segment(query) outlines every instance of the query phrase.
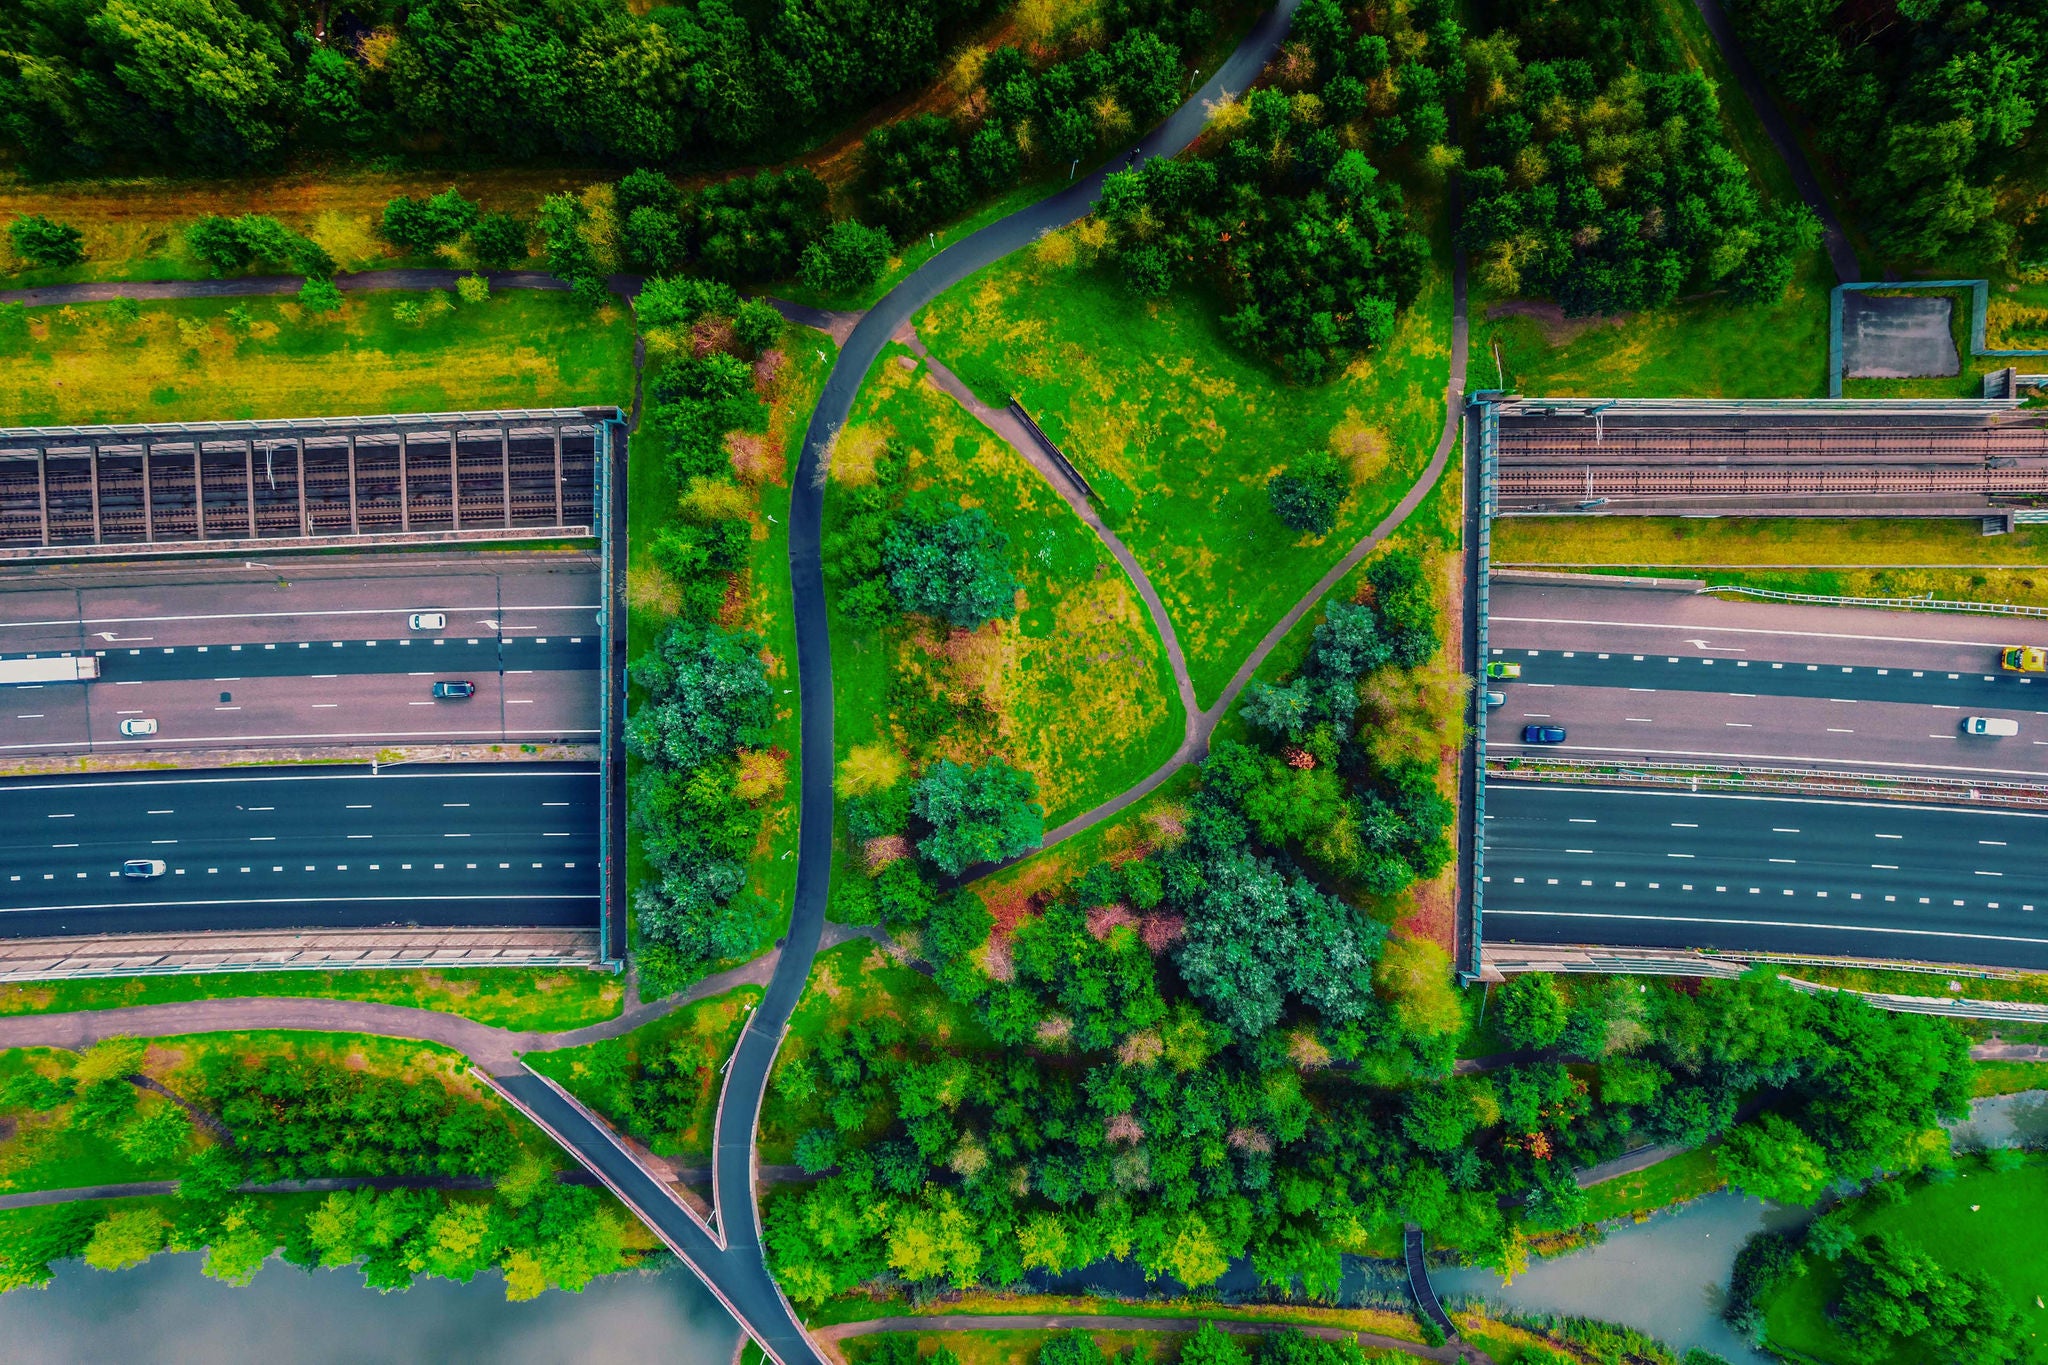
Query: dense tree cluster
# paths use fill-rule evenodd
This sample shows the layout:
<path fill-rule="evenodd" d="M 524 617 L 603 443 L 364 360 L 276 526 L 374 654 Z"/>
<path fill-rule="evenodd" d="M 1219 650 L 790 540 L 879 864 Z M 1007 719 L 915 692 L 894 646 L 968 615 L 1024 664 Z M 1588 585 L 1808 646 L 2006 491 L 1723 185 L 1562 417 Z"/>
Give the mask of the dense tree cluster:
<path fill-rule="evenodd" d="M 1213 153 L 1194 159 L 1160 160 L 1110 177 L 1096 212 L 1110 231 L 1110 255 L 1127 286 L 1141 296 L 1159 296 L 1197 278 L 1224 297 L 1226 331 L 1240 349 L 1275 360 L 1302 382 L 1316 382 L 1352 355 L 1381 346 L 1392 334 L 1397 310 L 1413 300 L 1429 269 L 1427 240 L 1409 227 L 1400 190 L 1366 154 L 1418 157 L 1434 165 L 1451 159 L 1446 102 L 1465 82 L 1460 29 L 1446 4 L 1428 0 L 1404 12 L 1391 7 L 1348 11 L 1335 0 L 1311 0 L 1300 8 L 1275 86 L 1254 90 L 1230 117 L 1216 123 Z"/>
<path fill-rule="evenodd" d="M 520 160 L 569 156 L 622 163 L 740 162 L 794 149 L 806 135 L 932 75 L 948 41 L 990 9 L 987 0 L 859 0 L 833 5 L 749 6 L 714 0 L 648 7 L 610 0 L 563 6 L 546 0 L 336 0 L 313 15 L 256 0 L 26 0 L 0 7 L 0 144 L 38 169 L 66 172 L 135 166 L 235 169 L 271 164 L 302 148 L 368 152 L 396 145 L 418 155 Z"/>
<path fill-rule="evenodd" d="M 1484 286 L 1501 294 L 1551 295 L 1569 316 L 1662 307 L 1689 289 L 1728 287 L 1742 300 L 1769 301 L 1781 295 L 1800 257 L 1818 244 L 1818 225 L 1802 204 L 1764 208 L 1743 164 L 1725 143 L 1714 89 L 1696 68 L 1667 74 L 1623 68 L 1602 83 L 1592 63 L 1578 58 L 1520 63 L 1510 42 L 1498 34 L 1488 48 L 1490 93 L 1465 182 L 1469 199 L 1461 230 Z"/>
<path fill-rule="evenodd" d="M 760 638 L 749 632 L 728 632 L 714 623 L 683 620 L 672 625 L 648 652 L 633 661 L 628 672 L 642 696 L 627 722 L 627 751 L 639 761 L 632 783 L 630 819 L 649 873 L 640 879 L 633 899 L 644 971 L 665 982 L 704 963 L 754 948 L 761 908 L 747 884 L 746 864 L 759 833 L 760 816 L 739 793 L 740 752 L 766 743 L 773 710 Z"/>
<path fill-rule="evenodd" d="M 2048 210 L 2041 209 L 2041 114 L 2048 105 L 2048 16 L 2035 0 L 1915 0 L 1884 6 L 1834 6 L 1802 0 L 1737 0 L 1729 6 L 1746 48 L 1783 93 L 1808 115 L 1878 246 L 1892 256 L 1931 263 L 1960 250 L 1995 257 L 2015 248 L 2021 262 L 2048 269 Z"/>
<path fill-rule="evenodd" d="M 508 1298 L 530 1299 L 550 1287 L 581 1289 L 592 1277 L 624 1268 L 623 1229 L 596 1191 L 562 1185 L 530 1155 L 521 1154 L 508 1117 L 445 1082 L 293 1056 L 244 1057 L 209 1053 L 198 1069 L 194 1100 L 229 1128 L 231 1139 L 192 1124 L 180 1104 L 163 1098 L 142 1106 L 130 1077 L 142 1071 L 146 1046 L 139 1040 L 112 1037 L 55 1070 L 40 1062 L 16 1073 L 0 1096 L 0 1110 L 47 1115 L 81 1138 L 112 1142 L 139 1165 L 179 1177 L 175 1199 L 115 1208 L 89 1202 L 63 1204 L 0 1228 L 0 1291 L 49 1282 L 53 1263 L 78 1257 L 101 1270 L 131 1267 L 162 1250 L 207 1248 L 205 1274 L 232 1284 L 245 1284 L 280 1246 L 286 1260 L 302 1266 L 360 1264 L 374 1288 L 402 1289 L 421 1273 L 464 1281 L 493 1266 L 504 1273 Z M 315 1209 L 267 1204 L 242 1192 L 245 1183 L 334 1176 L 484 1177 L 494 1185 L 485 1193 L 363 1188 L 332 1193 Z"/>

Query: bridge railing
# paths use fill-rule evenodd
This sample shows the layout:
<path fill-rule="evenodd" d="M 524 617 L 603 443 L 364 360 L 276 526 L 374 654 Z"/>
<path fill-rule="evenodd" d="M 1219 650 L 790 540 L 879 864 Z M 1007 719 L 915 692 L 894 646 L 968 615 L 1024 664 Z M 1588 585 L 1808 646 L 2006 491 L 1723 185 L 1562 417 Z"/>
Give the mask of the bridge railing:
<path fill-rule="evenodd" d="M 1927 597 L 1903 598 L 1873 598 L 1801 593 L 1736 585 L 1710 585 L 1698 590 L 1699 594 L 1734 593 L 1767 600 L 1816 604 L 2040 618 L 2048 618 L 2048 608 L 2018 604 L 1965 602 Z"/>

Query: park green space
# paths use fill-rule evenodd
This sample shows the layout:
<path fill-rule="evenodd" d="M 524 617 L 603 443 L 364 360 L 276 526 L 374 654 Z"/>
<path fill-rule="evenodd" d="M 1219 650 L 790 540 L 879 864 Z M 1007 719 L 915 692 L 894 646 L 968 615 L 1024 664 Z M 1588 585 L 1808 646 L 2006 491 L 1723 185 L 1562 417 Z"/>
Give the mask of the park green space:
<path fill-rule="evenodd" d="M 1429 460 L 1442 424 L 1442 393 L 1448 368 L 1451 296 L 1447 269 L 1435 271 L 1385 347 L 1318 387 L 1297 387 L 1231 345 L 1223 334 L 1218 301 L 1194 290 L 1156 300 L 1136 299 L 1109 270 L 1092 264 L 1086 224 L 1054 235 L 955 286 L 921 313 L 917 327 L 924 342 L 984 400 L 1000 407 L 1014 394 L 1097 490 L 1106 521 L 1125 539 L 1159 592 L 1182 643 L 1199 703 L 1211 704 L 1260 638 L 1344 552 L 1383 518 Z M 1265 481 L 1304 452 L 1330 450 L 1350 469 L 1352 486 L 1333 532 L 1316 539 L 1289 530 L 1270 512 Z"/>
<path fill-rule="evenodd" d="M 73 1188 L 94 1185 L 175 1178 L 179 1162 L 141 1162 L 127 1155 L 110 1137 L 68 1124 L 71 1103 L 43 1114 L 0 1106 L 0 1193 Z M 72 1062 L 72 1054 L 49 1048 L 0 1049 L 0 1089 L 26 1071 L 55 1072 Z M 137 1113 L 146 1116 L 173 1101 L 145 1091 L 137 1096 Z"/>
<path fill-rule="evenodd" d="M 977 699 L 995 718 L 993 738 L 943 736 L 937 756 L 982 762 L 984 743 L 1034 777 L 1051 826 L 1133 785 L 1171 756 L 1183 735 L 1183 719 L 1162 644 L 1137 592 L 1109 551 L 1025 458 L 932 384 L 922 364 L 906 350 L 892 345 L 872 370 L 835 449 L 835 479 L 847 478 L 860 457 L 892 443 L 905 459 L 905 483 L 914 493 L 980 508 L 1010 540 L 1010 564 L 1022 588 L 1015 620 L 997 620 L 973 632 L 947 631 L 916 619 L 854 643 L 844 664 L 838 643 L 854 635 L 840 622 L 833 648 L 841 756 L 854 746 L 894 744 L 889 705 L 871 689 L 894 673 L 910 675 L 957 706 Z M 828 495 L 827 538 L 834 521 Z"/>
<path fill-rule="evenodd" d="M 762 992 L 758 987 L 746 986 L 673 1012 L 621 1036 L 571 1048 L 525 1054 L 525 1062 L 622 1130 L 645 1142 L 655 1155 L 707 1162 L 711 1151 L 721 1071 Z M 693 1074 L 670 1103 L 636 1105 L 631 1091 L 647 1063 L 662 1055 Z"/>
<path fill-rule="evenodd" d="M 570 1030 L 614 1017 L 621 1007 L 624 986 L 618 976 L 588 969 L 448 968 L 429 970 L 271 971 L 29 982 L 0 985 L 0 1016 L 122 1008 L 197 1000 L 257 997 L 310 997 L 378 1002 L 455 1014 L 501 1028 L 548 1032 Z"/>
<path fill-rule="evenodd" d="M 748 566 L 728 604 L 729 625 L 751 629 L 764 639 L 768 674 L 778 696 L 764 760 L 788 776 L 800 762 L 801 725 L 794 697 L 795 629 L 788 551 L 789 502 L 804 432 L 837 349 L 824 333 L 789 324 L 774 347 L 780 358 L 772 367 L 757 367 L 757 388 L 768 409 L 766 432 L 748 434 L 763 441 L 768 478 L 737 486 L 753 531 Z M 661 529 L 684 516 L 683 497 L 667 457 L 669 442 L 660 431 L 644 426 L 633 433 L 628 471 L 628 554 L 627 587 L 629 658 L 643 653 L 678 615 L 677 588 L 654 562 L 649 550 Z M 795 848 L 794 806 L 770 793 L 771 807 L 749 867 L 749 884 L 773 910 L 762 925 L 758 946 L 764 948 L 786 931 L 796 875 L 796 860 L 784 856 Z M 629 828 L 629 886 L 646 872 L 638 851 L 638 832 Z M 650 379 L 659 362 L 648 364 Z M 653 983 L 668 988 L 684 983 Z"/>
<path fill-rule="evenodd" d="M 1606 1180 L 1588 1187 L 1584 1223 L 1594 1225 L 1621 1218 L 1640 1220 L 1655 1211 L 1685 1203 L 1724 1187 L 1727 1181 L 1720 1173 L 1712 1146 L 1681 1152 L 1634 1173 Z"/>
<path fill-rule="evenodd" d="M 394 310 L 423 302 L 420 293 L 347 294 L 340 312 L 310 315 L 294 298 L 169 300 L 140 305 L 129 321 L 118 303 L 35 308 L 0 319 L 0 421 L 13 426 L 288 417 L 615 404 L 628 407 L 633 393 L 631 321 L 617 304 L 594 311 L 567 294 L 507 290 L 479 304 L 459 304 L 416 322 L 400 321 Z"/>
<path fill-rule="evenodd" d="M 1916 1182 L 1901 1204 L 1866 1198 L 1853 1205 L 1852 1222 L 1857 1234 L 1895 1233 L 1912 1239 L 1949 1271 L 1978 1270 L 2002 1287 L 2021 1314 L 2028 1339 L 2037 1343 L 2029 1359 L 2041 1360 L 2040 1335 L 2048 1329 L 2048 1312 L 2039 1299 L 2048 1285 L 2048 1241 L 2039 1234 L 2048 1221 L 2048 1156 L 2031 1152 L 2016 1170 L 1995 1172 L 1977 1157 L 1961 1159 L 1951 1180 Z M 1807 1273 L 1793 1280 L 1768 1303 L 1768 1339 L 1771 1346 L 1831 1365 L 1849 1365 L 1855 1356 L 1829 1323 L 1825 1311 L 1840 1289 L 1839 1267 L 1816 1256 L 1806 1255 Z M 1879 1365 L 1904 1365 L 1920 1357 L 1907 1347 Z"/>

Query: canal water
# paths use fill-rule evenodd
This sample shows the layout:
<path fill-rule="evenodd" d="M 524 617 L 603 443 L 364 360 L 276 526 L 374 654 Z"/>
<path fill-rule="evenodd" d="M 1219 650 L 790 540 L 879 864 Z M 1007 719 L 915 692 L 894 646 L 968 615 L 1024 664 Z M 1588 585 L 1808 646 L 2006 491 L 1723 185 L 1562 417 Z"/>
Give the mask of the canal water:
<path fill-rule="evenodd" d="M 0 1360 L 9 1365 L 470 1365 L 730 1365 L 738 1339 L 738 1326 L 686 1268 L 598 1280 L 579 1295 L 552 1291 L 526 1303 L 506 1303 L 502 1281 L 494 1272 L 464 1285 L 424 1278 L 402 1293 L 368 1291 L 355 1269 L 304 1270 L 272 1260 L 246 1288 L 227 1287 L 200 1275 L 201 1255 L 162 1255 L 133 1270 L 109 1273 L 63 1262 L 48 1288 L 0 1294 Z"/>

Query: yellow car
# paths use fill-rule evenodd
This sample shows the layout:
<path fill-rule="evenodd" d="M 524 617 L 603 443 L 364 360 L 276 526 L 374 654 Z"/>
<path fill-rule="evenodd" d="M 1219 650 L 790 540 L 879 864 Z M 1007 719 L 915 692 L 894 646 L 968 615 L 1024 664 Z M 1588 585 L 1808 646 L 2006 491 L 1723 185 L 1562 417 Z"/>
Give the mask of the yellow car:
<path fill-rule="evenodd" d="M 2001 653 L 2001 665 L 2004 670 L 2022 673 L 2048 673 L 2048 648 L 2036 646 L 2015 646 L 2004 648 Z"/>
<path fill-rule="evenodd" d="M 1486 676 L 1491 679 L 1515 679 L 1521 676 L 1522 668 L 1519 663 L 1496 661 L 1487 663 Z"/>

